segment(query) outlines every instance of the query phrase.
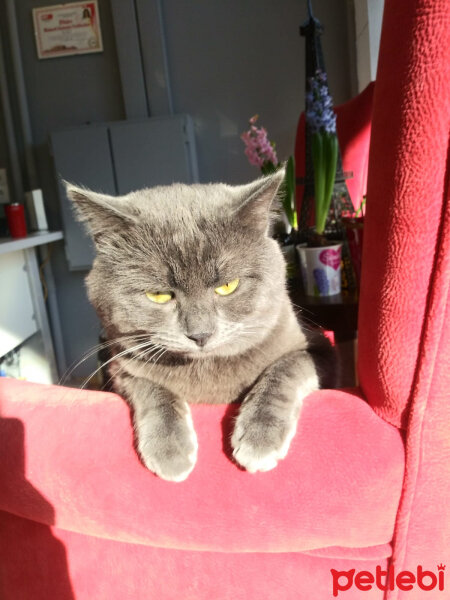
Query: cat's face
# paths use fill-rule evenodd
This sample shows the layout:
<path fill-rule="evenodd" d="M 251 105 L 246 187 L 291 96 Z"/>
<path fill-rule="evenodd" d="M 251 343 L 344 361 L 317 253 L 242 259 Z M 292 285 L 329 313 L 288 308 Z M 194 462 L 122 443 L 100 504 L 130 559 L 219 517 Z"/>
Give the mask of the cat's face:
<path fill-rule="evenodd" d="M 180 185 L 141 190 L 120 198 L 112 198 L 68 185 L 67 192 L 74 202 L 81 220 L 85 221 L 96 243 L 97 255 L 87 281 L 88 293 L 106 328 L 122 335 L 149 335 L 153 343 L 167 351 L 194 358 L 235 355 L 257 345 L 274 325 L 280 313 L 279 300 L 284 296 L 285 274 L 284 262 L 277 244 L 267 235 L 270 207 L 284 174 L 279 173 L 246 186 L 228 186 L 221 184 L 184 186 Z"/>

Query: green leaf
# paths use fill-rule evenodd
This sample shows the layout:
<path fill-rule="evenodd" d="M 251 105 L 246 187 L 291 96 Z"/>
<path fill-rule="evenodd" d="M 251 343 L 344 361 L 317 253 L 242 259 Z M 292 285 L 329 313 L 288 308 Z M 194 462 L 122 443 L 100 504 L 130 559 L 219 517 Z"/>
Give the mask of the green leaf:
<path fill-rule="evenodd" d="M 337 135 L 325 133 L 323 140 L 325 175 L 324 196 L 321 215 L 320 216 L 319 228 L 318 233 L 323 233 L 329 211 L 335 182 L 338 153 L 338 146 Z"/>
<path fill-rule="evenodd" d="M 325 186 L 325 173 L 324 152 L 323 135 L 319 132 L 317 132 L 312 135 L 312 155 L 314 171 L 314 185 L 316 230 L 319 234 L 323 233 L 323 228 L 319 229 L 323 220 L 323 210 Z"/>
<path fill-rule="evenodd" d="M 295 191 L 296 187 L 295 172 L 295 164 L 293 156 L 290 156 L 286 164 L 286 170 L 283 200 L 283 207 L 291 227 L 296 228 L 297 226 L 297 218 L 295 206 Z"/>

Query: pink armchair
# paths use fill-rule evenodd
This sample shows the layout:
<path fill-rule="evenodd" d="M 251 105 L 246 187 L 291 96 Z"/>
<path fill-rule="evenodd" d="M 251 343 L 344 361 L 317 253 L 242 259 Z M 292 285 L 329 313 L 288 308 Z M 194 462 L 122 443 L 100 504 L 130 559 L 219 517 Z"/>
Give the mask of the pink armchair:
<path fill-rule="evenodd" d="M 251 475 L 241 470 L 228 458 L 228 436 L 235 407 L 197 405 L 192 412 L 200 443 L 197 467 L 185 482 L 174 484 L 159 480 L 141 465 L 132 447 L 132 430 L 127 405 L 115 395 L 2 380 L 0 384 L 0 597 L 4 600 L 247 599 L 314 600 L 377 598 L 423 599 L 423 585 L 431 587 L 425 598 L 442 598 L 450 587 L 438 565 L 448 563 L 450 544 L 450 341 L 449 337 L 450 231 L 447 157 L 450 109 L 447 50 L 450 45 L 450 6 L 446 0 L 387 1 L 374 102 L 360 311 L 359 366 L 361 389 L 317 392 L 305 402 L 296 436 L 286 459 L 273 471 Z M 381 590 L 386 578 L 376 573 L 391 568 L 390 590 Z M 419 582 L 401 571 L 411 571 L 415 578 L 420 564 Z"/>

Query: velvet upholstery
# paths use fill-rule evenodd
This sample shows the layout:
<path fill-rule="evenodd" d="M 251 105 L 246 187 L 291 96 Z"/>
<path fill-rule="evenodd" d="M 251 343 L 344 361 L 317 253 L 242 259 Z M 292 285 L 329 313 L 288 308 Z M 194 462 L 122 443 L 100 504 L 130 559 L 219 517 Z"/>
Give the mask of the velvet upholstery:
<path fill-rule="evenodd" d="M 450 6 L 447 0 L 386 0 L 379 68 L 375 93 L 368 187 L 368 204 L 361 291 L 359 370 L 362 390 L 316 392 L 305 401 L 297 433 L 288 456 L 274 471 L 250 475 L 229 461 L 227 443 L 234 407 L 198 405 L 192 411 L 199 438 L 199 462 L 188 480 L 178 484 L 161 481 L 143 468 L 132 448 L 132 429 L 127 406 L 116 395 L 0 380 L 0 597 L 5 600 L 217 599 L 333 599 L 331 569 L 375 572 L 376 567 L 415 570 L 419 564 L 432 571 L 447 561 L 450 544 L 450 341 L 449 337 L 450 235 L 447 151 L 450 116 L 448 65 Z M 401 590 L 396 586 L 386 592 L 374 586 L 364 593 L 354 585 L 337 597 L 350 600 L 373 599 L 435 600 L 448 596 L 449 582 L 444 591 Z"/>
<path fill-rule="evenodd" d="M 387 426 L 360 397 L 351 393 L 323 391 L 312 396 L 306 401 L 295 442 L 288 457 L 273 471 L 252 476 L 232 463 L 223 447 L 227 443 L 235 407 L 199 405 L 193 408 L 194 424 L 199 435 L 199 457 L 196 467 L 186 482 L 178 485 L 168 483 L 149 473 L 139 462 L 133 448 L 132 430 L 126 404 L 116 395 L 25 384 L 11 380 L 3 382 L 1 399 L 2 421 L 2 454 L 11 456 L 15 453 L 14 436 L 8 434 L 8 416 L 26 423 L 26 462 L 29 475 L 26 482 L 19 472 L 17 481 L 7 464 L 1 470 L 0 508 L 32 520 L 85 534 L 160 547 L 235 552 L 262 551 L 275 552 L 306 551 L 342 546 L 343 556 L 356 548 L 382 546 L 390 541 L 403 479 L 403 444 L 396 428 Z M 26 492 L 30 483 L 58 510 L 53 523 Z M 64 431 L 72 422 L 77 423 L 66 442 Z M 280 506 L 277 511 L 273 490 L 277 490 Z M 92 427 L 92 423 L 101 423 L 101 427 Z M 322 516 L 317 520 L 318 507 Z"/>
<path fill-rule="evenodd" d="M 359 373 L 362 390 L 375 411 L 388 421 L 406 430 L 406 462 L 404 486 L 395 528 L 392 564 L 396 570 L 415 570 L 419 563 L 435 569 L 441 563 L 449 567 L 450 533 L 450 321 L 450 202 L 449 179 L 450 85 L 450 3 L 445 0 L 416 0 L 412 2 L 387 2 L 384 16 L 374 104 L 368 185 L 368 201 L 364 242 L 359 323 Z M 395 589 L 388 592 L 388 599 L 441 598 L 445 595 L 437 591 L 403 591 Z M 446 595 L 450 586 L 447 572 Z"/>
<path fill-rule="evenodd" d="M 449 70 L 450 24 L 449 3 L 444 0 L 415 0 L 411 2 L 387 2 L 384 18 L 374 102 L 366 219 L 359 319 L 360 381 L 366 397 L 377 412 L 395 425 L 406 427 L 413 389 L 432 293 L 442 294 L 435 286 L 433 279 L 444 266 L 439 251 L 444 242 L 443 224 L 448 218 L 448 202 L 446 198 L 447 156 L 450 125 L 450 77 Z M 397 35 L 400 22 L 402 35 Z"/>
<path fill-rule="evenodd" d="M 128 407 L 117 395 L 2 380 L 0 388 L 0 455 L 10 459 L 0 463 L 0 519 L 3 523 L 3 538 L 0 544 L 0 561 L 13 571 L 19 569 L 12 548 L 20 552 L 22 576 L 4 580 L 3 598 L 26 598 L 37 549 L 30 551 L 31 564 L 27 564 L 23 550 L 29 536 L 60 561 L 65 544 L 70 567 L 58 585 L 71 585 L 76 598 L 90 598 L 89 585 L 100 585 L 96 598 L 123 597 L 127 589 L 133 598 L 146 598 L 149 576 L 158 598 L 173 598 L 182 585 L 179 559 L 192 561 L 198 568 L 196 598 L 211 598 L 226 554 L 226 563 L 234 570 L 248 562 L 250 569 L 266 570 L 272 561 L 278 570 L 289 566 L 308 573 L 313 556 L 316 561 L 317 585 L 330 586 L 329 566 L 384 563 L 391 554 L 390 543 L 403 481 L 404 445 L 398 430 L 380 419 L 355 391 L 321 391 L 309 397 L 304 404 L 299 429 L 287 458 L 273 471 L 251 475 L 240 469 L 229 459 L 228 438 L 236 407 L 198 405 L 193 408 L 193 419 L 199 438 L 198 463 L 187 481 L 177 484 L 161 481 L 142 466 L 134 451 Z M 103 539 L 109 557 L 98 583 L 89 557 L 103 551 Z M 151 573 L 139 574 L 135 563 L 147 556 L 151 557 Z M 129 561 L 134 580 L 117 581 L 117 571 L 127 572 Z M 168 562 L 176 579 L 163 592 Z M 75 575 L 72 571 L 72 557 L 78 563 Z M 286 566 L 279 565 L 281 555 L 287 558 Z M 222 597 L 228 597 L 230 591 L 224 586 Z M 14 540 L 18 530 L 25 539 Z"/>

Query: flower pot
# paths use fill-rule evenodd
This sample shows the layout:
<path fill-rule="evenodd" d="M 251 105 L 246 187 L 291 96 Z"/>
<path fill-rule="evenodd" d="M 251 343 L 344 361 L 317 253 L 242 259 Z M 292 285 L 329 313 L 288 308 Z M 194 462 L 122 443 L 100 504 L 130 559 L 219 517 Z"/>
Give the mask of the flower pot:
<path fill-rule="evenodd" d="M 304 289 L 307 295 L 319 297 L 335 295 L 341 293 L 341 256 L 342 244 L 339 242 L 328 246 L 316 247 L 308 247 L 305 245 L 297 245 L 297 250 L 299 257 Z"/>

